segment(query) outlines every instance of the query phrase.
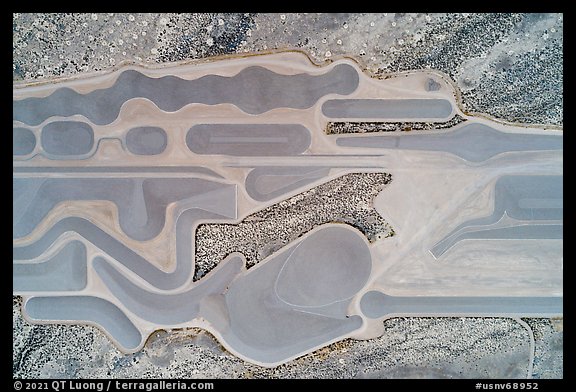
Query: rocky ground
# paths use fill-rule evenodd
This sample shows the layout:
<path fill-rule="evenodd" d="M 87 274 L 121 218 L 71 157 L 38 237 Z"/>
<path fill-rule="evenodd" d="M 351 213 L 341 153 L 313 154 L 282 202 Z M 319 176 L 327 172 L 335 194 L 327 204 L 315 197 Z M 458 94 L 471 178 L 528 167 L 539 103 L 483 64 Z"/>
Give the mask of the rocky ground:
<path fill-rule="evenodd" d="M 491 379 L 532 378 L 563 378 L 563 319 L 453 318 L 394 318 L 384 322 L 385 332 L 381 337 L 366 341 L 348 339 L 331 345 L 274 369 L 267 369 L 245 362 L 229 353 L 207 331 L 192 329 L 156 332 L 139 353 L 123 355 L 101 331 L 92 326 L 70 325 L 31 325 L 22 319 L 20 309 L 22 301 L 19 297 L 13 297 L 13 376 L 20 378 L 299 378 L 483 378 Z M 209 231 L 215 230 L 216 243 L 220 231 L 218 227 L 207 226 Z M 213 243 L 213 236 L 206 236 L 203 243 Z M 243 241 L 235 241 L 231 245 L 243 245 Z M 305 219 L 307 214 L 297 214 L 300 219 Z"/>
<path fill-rule="evenodd" d="M 284 365 L 271 369 L 263 368 L 243 361 L 226 352 L 210 334 L 200 329 L 177 330 L 169 332 L 159 331 L 152 336 L 142 351 L 131 355 L 122 355 L 102 333 L 94 327 L 59 325 L 31 325 L 23 321 L 19 312 L 20 299 L 15 298 L 13 315 L 14 329 L 13 377 L 42 378 L 429 378 L 522 379 L 531 374 L 533 378 L 562 378 L 562 324 L 560 320 L 532 319 L 519 320 L 500 318 L 398 318 L 385 321 L 386 332 L 382 337 L 368 341 L 346 340 L 336 343 Z M 530 351 L 535 353 L 533 360 Z"/>

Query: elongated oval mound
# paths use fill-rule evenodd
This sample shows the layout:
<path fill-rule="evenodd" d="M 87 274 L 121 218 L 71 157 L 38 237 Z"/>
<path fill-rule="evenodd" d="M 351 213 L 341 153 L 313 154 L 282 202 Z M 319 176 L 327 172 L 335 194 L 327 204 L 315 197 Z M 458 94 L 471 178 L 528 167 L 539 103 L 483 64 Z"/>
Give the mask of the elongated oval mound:
<path fill-rule="evenodd" d="M 142 127 L 137 127 L 129 130 L 126 135 L 126 148 L 132 153 L 138 155 L 157 155 L 162 153 L 166 149 L 168 137 L 166 133 L 162 128 L 149 126 Z"/>
<path fill-rule="evenodd" d="M 36 138 L 33 132 L 26 128 L 13 128 L 13 155 L 21 156 L 30 154 L 34 150 L 36 146 Z"/>
<path fill-rule="evenodd" d="M 41 145 L 45 152 L 49 154 L 64 156 L 73 156 L 86 154 L 92 150 L 94 143 L 94 133 L 92 127 L 86 123 L 74 121 L 58 121 L 47 124 L 42 130 L 41 137 Z"/>
<path fill-rule="evenodd" d="M 285 263 L 278 277 L 276 284 L 277 295 L 284 301 L 290 304 L 301 306 L 321 306 L 350 298 L 362 288 L 370 275 L 371 267 L 371 253 L 361 233 L 342 227 L 335 226 L 324 229 L 313 234 L 297 246 Z"/>
<path fill-rule="evenodd" d="M 203 155 L 214 154 L 237 156 L 291 156 L 300 154 L 307 150 L 311 142 L 311 134 L 307 128 L 299 124 L 197 124 L 190 128 L 186 137 L 186 144 L 192 152 Z"/>
<path fill-rule="evenodd" d="M 322 113 L 329 118 L 361 118 L 396 119 L 441 118 L 447 118 L 452 114 L 453 108 L 451 102 L 445 99 L 333 99 L 325 102 L 322 106 Z"/>

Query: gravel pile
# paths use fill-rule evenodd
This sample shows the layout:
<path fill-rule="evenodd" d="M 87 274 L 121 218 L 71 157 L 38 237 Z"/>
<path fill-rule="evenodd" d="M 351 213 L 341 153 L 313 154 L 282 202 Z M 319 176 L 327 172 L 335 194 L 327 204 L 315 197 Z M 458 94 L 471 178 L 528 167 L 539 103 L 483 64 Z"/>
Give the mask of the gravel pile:
<path fill-rule="evenodd" d="M 340 223 L 352 225 L 358 229 L 371 241 L 395 235 L 392 228 L 373 207 L 373 200 L 383 188 L 393 178 L 387 173 L 352 173 L 340 177 L 278 203 L 246 217 L 243 221 L 237 224 L 200 224 L 196 231 L 196 267 L 194 280 L 198 280 L 212 269 L 230 253 L 239 252 L 246 257 L 248 269 L 274 252 L 318 226 L 327 223 Z"/>
<path fill-rule="evenodd" d="M 459 115 L 456 115 L 448 121 L 442 122 L 328 122 L 325 133 L 329 135 L 334 134 L 364 133 L 383 132 L 399 132 L 420 131 L 445 129 L 453 127 L 467 120 Z"/>

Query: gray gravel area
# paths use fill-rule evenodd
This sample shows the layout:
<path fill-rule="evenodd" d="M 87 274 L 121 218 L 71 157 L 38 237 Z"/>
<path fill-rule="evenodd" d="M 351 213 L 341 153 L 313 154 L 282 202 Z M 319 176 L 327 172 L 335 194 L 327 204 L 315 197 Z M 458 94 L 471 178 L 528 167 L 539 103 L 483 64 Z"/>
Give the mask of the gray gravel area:
<path fill-rule="evenodd" d="M 535 344 L 535 348 L 532 377 L 536 379 L 558 379 L 563 378 L 563 318 L 557 319 L 524 319 L 533 332 Z"/>
<path fill-rule="evenodd" d="M 377 132 L 403 132 L 448 129 L 451 128 L 467 120 L 457 114 L 454 117 L 447 121 L 441 122 L 354 122 L 350 121 L 328 122 L 325 131 L 326 134 L 368 133 Z"/>

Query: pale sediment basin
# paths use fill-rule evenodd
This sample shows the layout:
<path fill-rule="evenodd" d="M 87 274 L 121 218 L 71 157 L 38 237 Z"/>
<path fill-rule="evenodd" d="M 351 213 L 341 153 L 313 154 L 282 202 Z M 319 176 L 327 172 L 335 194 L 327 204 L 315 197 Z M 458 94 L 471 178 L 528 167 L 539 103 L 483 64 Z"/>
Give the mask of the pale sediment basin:
<path fill-rule="evenodd" d="M 309 130 L 298 124 L 199 124 L 192 127 L 187 133 L 186 144 L 191 151 L 198 154 L 207 155 L 217 154 L 237 156 L 277 156 L 296 155 L 304 152 L 309 147 L 311 139 Z"/>
<path fill-rule="evenodd" d="M 89 153 L 92 149 L 94 144 L 94 132 L 91 126 L 83 122 L 67 121 L 59 121 L 50 123 L 43 127 L 41 135 L 41 144 L 44 151 L 49 154 L 57 156 L 78 156 Z"/>
<path fill-rule="evenodd" d="M 83 115 L 97 125 L 111 124 L 117 117 L 123 103 L 132 98 L 141 97 L 149 99 L 164 111 L 174 112 L 191 103 L 213 105 L 230 102 L 249 114 L 260 114 L 275 108 L 283 107 L 304 109 L 310 107 L 323 96 L 329 94 L 351 94 L 357 87 L 359 78 L 356 70 L 349 65 L 341 64 L 324 74 L 320 75 L 299 74 L 295 75 L 281 75 L 259 66 L 248 67 L 231 77 L 209 75 L 193 80 L 187 80 L 173 76 L 152 78 L 134 70 L 127 70 L 120 74 L 112 87 L 96 90 L 86 94 L 81 94 L 69 88 L 60 88 L 47 98 L 29 98 L 13 102 L 13 120 L 20 121 L 30 125 L 37 125 L 52 116 L 71 116 L 77 114 Z"/>
<path fill-rule="evenodd" d="M 109 200 L 118 206 L 120 225 L 125 233 L 134 239 L 142 241 L 151 239 L 158 235 L 164 226 L 166 208 L 169 203 L 186 198 L 196 198 L 200 204 L 198 208 L 202 208 L 202 203 L 206 203 L 202 195 L 214 191 L 228 187 L 228 185 L 197 178 L 95 178 L 21 178 L 13 180 L 13 196 L 16 202 L 13 212 L 13 232 L 14 238 L 24 237 L 33 230 L 55 205 L 66 200 Z M 19 208 L 22 205 L 28 205 L 26 209 Z"/>
<path fill-rule="evenodd" d="M 161 153 L 165 150 L 167 143 L 167 134 L 162 128 L 156 127 L 137 127 L 129 130 L 126 136 L 126 145 L 128 150 L 134 154 L 141 155 L 156 155 Z"/>
<path fill-rule="evenodd" d="M 59 236 L 68 231 L 76 232 L 89 241 L 102 249 L 106 249 L 106 253 L 125 266 L 133 273 L 139 276 L 155 287 L 165 290 L 177 289 L 192 278 L 194 254 L 194 245 L 191 241 L 193 230 L 200 219 L 219 219 L 233 217 L 234 210 L 221 210 L 225 215 L 207 211 L 205 204 L 204 208 L 186 210 L 179 216 L 176 225 L 176 254 L 175 267 L 172 272 L 165 272 L 117 239 L 88 220 L 77 217 L 68 217 L 59 221 L 37 241 L 29 245 L 20 247 L 13 247 L 14 260 L 23 260 L 32 259 L 39 256 L 55 242 Z M 210 195 L 210 201 L 218 204 L 221 209 L 226 207 L 227 203 L 223 202 L 224 198 L 229 197 L 228 201 L 234 200 L 234 193 L 222 193 L 219 198 L 218 194 Z M 83 262 L 80 258 L 79 262 Z"/>
<path fill-rule="evenodd" d="M 234 355 L 259 365 L 272 367 L 346 338 L 368 339 L 382 333 L 381 320 L 396 316 L 550 317 L 562 314 L 560 253 L 563 237 L 562 132 L 509 126 L 463 114 L 455 98 L 456 92 L 444 76 L 427 70 L 379 80 L 368 77 L 353 60 L 340 59 L 320 68 L 294 52 L 277 54 L 155 70 L 131 66 L 106 75 L 15 89 L 13 105 L 13 293 L 24 297 L 24 316 L 33 323 L 89 323 L 101 327 L 125 354 L 138 351 L 153 330 L 196 327 L 207 329 Z M 522 241 L 540 252 L 531 255 Z"/>
<path fill-rule="evenodd" d="M 131 350 L 141 344 L 142 336 L 139 331 L 120 309 L 108 301 L 101 298 L 85 296 L 61 296 L 59 297 L 34 297 L 29 299 L 25 305 L 25 310 L 28 316 L 34 320 L 46 320 L 72 322 L 87 322 L 94 323 L 102 328 L 106 331 L 123 347 Z"/>
<path fill-rule="evenodd" d="M 318 180 L 328 175 L 330 168 L 326 167 L 305 167 L 299 166 L 297 167 L 275 166 L 273 167 L 259 167 L 252 169 L 246 177 L 245 186 L 247 193 L 256 200 L 261 201 L 265 201 L 270 200 Z"/>
<path fill-rule="evenodd" d="M 439 134 L 414 134 L 399 136 L 394 135 L 361 137 L 361 138 L 339 137 L 336 142 L 339 146 L 348 147 L 380 148 L 385 149 L 399 149 L 429 151 L 441 151 L 453 154 L 471 162 L 480 162 L 505 152 L 528 151 L 563 151 L 563 135 L 526 134 L 502 132 L 483 124 L 468 124 L 450 132 Z"/>
<path fill-rule="evenodd" d="M 33 132 L 26 128 L 22 128 L 13 128 L 13 137 L 12 141 L 13 145 L 13 155 L 27 155 L 31 153 L 35 149 L 36 145 L 36 138 Z"/>
<path fill-rule="evenodd" d="M 538 239 L 563 239 L 563 176 L 537 176 L 523 175 L 521 176 L 501 176 L 494 185 L 495 203 L 493 212 L 490 216 L 474 219 L 461 224 L 431 249 L 431 253 L 436 257 L 440 256 L 456 243 L 465 239 L 510 239 L 515 238 Z"/>
<path fill-rule="evenodd" d="M 442 99 L 337 99 L 326 101 L 322 106 L 322 111 L 324 115 L 330 118 L 377 118 L 385 120 L 430 118 L 448 118 L 452 113 L 453 107 L 450 101 Z"/>
<path fill-rule="evenodd" d="M 42 262 L 31 262 L 21 261 L 13 263 L 13 292 L 40 291 L 79 291 L 86 287 L 88 274 L 86 248 L 82 242 L 76 241 L 72 241 L 51 258 Z"/>
<path fill-rule="evenodd" d="M 439 316 L 444 314 L 452 317 L 471 315 L 486 316 L 513 317 L 520 315 L 527 317 L 535 316 L 540 317 L 547 315 L 551 317 L 563 314 L 563 297 L 425 297 L 421 298 L 415 297 L 399 297 L 389 296 L 377 291 L 371 291 L 363 295 L 360 303 L 361 309 L 366 316 L 375 319 L 397 316 L 423 316 L 430 315 Z"/>
<path fill-rule="evenodd" d="M 356 231 L 336 225 L 327 227 L 312 233 L 277 256 L 273 256 L 264 264 L 237 278 L 230 287 L 225 296 L 225 302 L 228 310 L 229 326 L 222 325 L 224 340 L 233 348 L 245 356 L 266 364 L 282 363 L 287 358 L 298 356 L 302 352 L 310 351 L 325 342 L 337 339 L 359 328 L 362 324 L 360 317 L 347 314 L 345 305 L 366 282 L 371 270 L 371 255 L 365 239 Z"/>

